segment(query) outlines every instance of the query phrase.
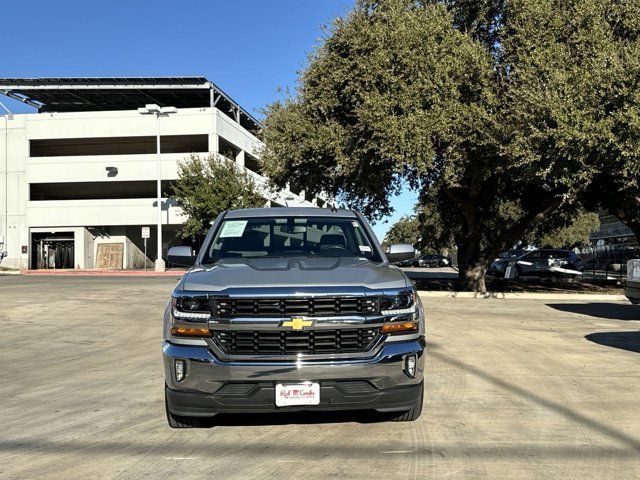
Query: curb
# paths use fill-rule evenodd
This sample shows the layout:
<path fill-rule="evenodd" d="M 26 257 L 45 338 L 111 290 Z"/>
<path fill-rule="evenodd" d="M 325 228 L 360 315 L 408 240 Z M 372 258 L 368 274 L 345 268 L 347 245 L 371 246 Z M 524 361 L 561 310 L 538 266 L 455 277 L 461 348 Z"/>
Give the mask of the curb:
<path fill-rule="evenodd" d="M 7 275 L 21 275 L 21 271 L 17 270 L 1 270 L 0 272 L 0 276 Z"/>
<path fill-rule="evenodd" d="M 75 270 L 71 271 L 67 270 L 27 270 L 19 272 L 19 274 L 31 276 L 92 276 L 96 277 L 103 276 L 118 276 L 122 277 L 131 276 L 154 276 L 158 277 L 171 276 L 181 276 L 186 272 L 182 271 L 174 271 L 156 272 L 152 270 L 148 271 L 126 271 L 128 270 L 110 271 L 82 270 Z"/>
<path fill-rule="evenodd" d="M 429 291 L 420 291 L 419 289 L 418 294 L 424 298 L 444 298 L 467 299 L 501 299 L 544 300 L 570 300 L 593 301 L 606 301 L 610 302 L 619 301 L 627 301 L 626 295 L 620 294 L 577 293 L 530 292 L 489 292 L 485 294 L 474 292 Z"/>

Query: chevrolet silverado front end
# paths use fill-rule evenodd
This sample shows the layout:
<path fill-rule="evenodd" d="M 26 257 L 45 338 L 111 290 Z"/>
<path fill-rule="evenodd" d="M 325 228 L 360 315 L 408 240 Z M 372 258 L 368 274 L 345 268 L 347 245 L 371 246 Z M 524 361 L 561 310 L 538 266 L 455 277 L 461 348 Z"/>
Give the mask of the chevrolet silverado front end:
<path fill-rule="evenodd" d="M 169 252 L 170 259 L 194 264 L 178 283 L 165 310 L 163 343 L 166 407 L 169 424 L 175 428 L 197 426 L 200 419 L 222 413 L 268 412 L 272 411 L 372 409 L 389 413 L 394 420 L 416 420 L 422 410 L 425 339 L 424 310 L 413 286 L 401 270 L 389 264 L 367 222 L 354 211 L 299 208 L 225 211 L 214 223 L 197 257 L 189 260 L 183 247 Z M 400 247 L 401 255 L 409 255 L 408 249 Z"/>

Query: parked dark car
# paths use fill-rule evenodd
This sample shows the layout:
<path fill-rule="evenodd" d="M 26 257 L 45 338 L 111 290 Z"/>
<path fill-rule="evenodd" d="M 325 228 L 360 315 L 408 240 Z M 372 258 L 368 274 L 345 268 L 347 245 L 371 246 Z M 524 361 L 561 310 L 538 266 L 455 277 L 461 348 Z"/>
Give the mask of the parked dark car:
<path fill-rule="evenodd" d="M 411 266 L 416 267 L 443 267 L 450 266 L 452 263 L 451 258 L 440 254 L 427 254 L 412 260 Z"/>
<path fill-rule="evenodd" d="M 514 265 L 515 270 L 514 275 L 516 278 L 522 276 L 556 276 L 560 275 L 573 276 L 578 276 L 583 272 L 584 268 L 582 259 L 572 251 L 557 249 L 541 249 L 529 252 L 516 258 L 504 258 L 494 261 L 490 272 L 496 276 L 504 276 L 507 268 L 510 263 Z"/>
<path fill-rule="evenodd" d="M 418 259 L 415 257 L 413 258 L 397 262 L 396 262 L 393 264 L 399 267 L 409 267 L 413 266 L 413 263 Z"/>

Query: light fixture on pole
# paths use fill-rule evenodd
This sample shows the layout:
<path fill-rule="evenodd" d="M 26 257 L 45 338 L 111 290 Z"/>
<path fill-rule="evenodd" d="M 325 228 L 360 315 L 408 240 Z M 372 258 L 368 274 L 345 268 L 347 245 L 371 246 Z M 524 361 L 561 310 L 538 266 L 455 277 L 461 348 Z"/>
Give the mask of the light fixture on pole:
<path fill-rule="evenodd" d="M 162 203 L 161 180 L 161 159 L 160 136 L 160 117 L 177 113 L 176 107 L 160 107 L 155 104 L 148 104 L 142 108 L 138 108 L 138 112 L 144 115 L 151 114 L 156 116 L 157 124 L 157 139 L 156 143 L 157 155 L 157 252 L 155 264 L 155 271 L 165 271 L 165 263 L 162 257 Z"/>

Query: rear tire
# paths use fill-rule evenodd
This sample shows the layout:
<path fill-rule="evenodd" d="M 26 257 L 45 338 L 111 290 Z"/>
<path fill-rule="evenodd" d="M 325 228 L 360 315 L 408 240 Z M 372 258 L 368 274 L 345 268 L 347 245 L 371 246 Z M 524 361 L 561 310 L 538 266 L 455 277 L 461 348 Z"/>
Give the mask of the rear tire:
<path fill-rule="evenodd" d="M 422 411 L 423 405 L 424 389 L 423 389 L 418 402 L 414 408 L 410 410 L 401 412 L 393 413 L 389 420 L 392 422 L 406 422 L 413 421 L 417 420 L 420 416 Z"/>
<path fill-rule="evenodd" d="M 170 427 L 175 429 L 192 428 L 198 428 L 202 426 L 202 419 L 198 417 L 193 417 L 176 415 L 170 412 L 168 405 L 167 396 L 165 391 L 165 407 L 167 420 Z"/>

